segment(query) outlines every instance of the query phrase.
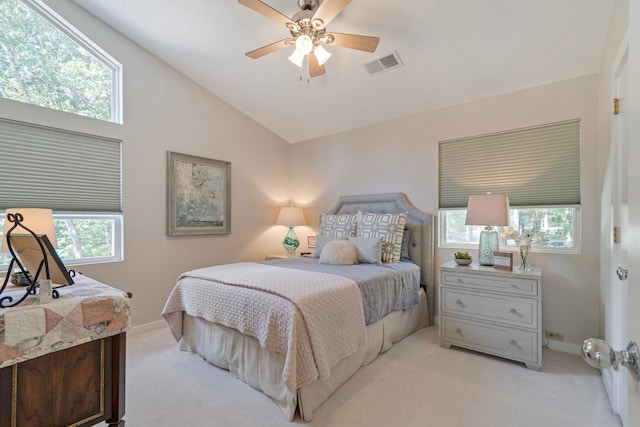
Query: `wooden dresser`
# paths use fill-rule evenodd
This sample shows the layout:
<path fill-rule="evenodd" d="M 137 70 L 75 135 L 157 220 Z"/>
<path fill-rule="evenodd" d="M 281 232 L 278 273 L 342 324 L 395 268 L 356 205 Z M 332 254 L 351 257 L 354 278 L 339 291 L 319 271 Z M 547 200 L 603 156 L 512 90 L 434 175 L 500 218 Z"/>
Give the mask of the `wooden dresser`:
<path fill-rule="evenodd" d="M 74 285 L 59 289 L 60 297 L 44 304 L 37 304 L 37 296 L 29 298 L 18 306 L 0 309 L 0 417 L 0 427 L 45 427 L 90 426 L 104 421 L 112 427 L 124 427 L 125 394 L 126 332 L 130 326 L 129 294 L 80 275 Z"/>
<path fill-rule="evenodd" d="M 542 330 L 541 307 L 542 271 L 539 267 L 534 267 L 532 271 L 522 271 L 514 267 L 514 271 L 499 270 L 492 267 L 484 267 L 474 263 L 469 266 L 458 266 L 453 261 L 440 266 L 439 297 L 439 313 L 440 345 L 447 348 L 453 345 L 522 362 L 530 369 L 539 370 L 542 366 Z"/>

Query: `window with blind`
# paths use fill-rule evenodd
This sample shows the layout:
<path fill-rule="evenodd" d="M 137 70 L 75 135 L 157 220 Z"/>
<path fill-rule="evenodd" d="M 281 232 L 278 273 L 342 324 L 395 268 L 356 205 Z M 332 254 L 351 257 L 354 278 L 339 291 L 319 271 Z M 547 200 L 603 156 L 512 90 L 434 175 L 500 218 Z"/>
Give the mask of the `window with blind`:
<path fill-rule="evenodd" d="M 441 142 L 439 146 L 439 169 L 440 245 L 454 247 L 476 246 L 481 227 L 465 226 L 466 208 L 469 195 L 492 193 L 509 195 L 510 204 L 510 224 L 516 231 L 531 230 L 538 236 L 533 250 L 556 251 L 577 251 L 579 235 L 580 191 L 580 120 L 572 120 L 523 129 Z M 503 237 L 501 247 L 515 246 L 515 241 Z"/>
<path fill-rule="evenodd" d="M 7 208 L 48 208 L 53 210 L 60 257 L 68 264 L 95 263 L 122 259 L 122 228 L 121 141 L 102 137 L 8 120 L 0 119 L 0 140 L 2 144 L 2 155 L 0 159 L 0 210 L 4 212 Z M 0 264 L 6 266 L 10 258 L 8 253 L 1 252 Z M 0 224 L 4 230 L 4 215 L 1 216 Z"/>

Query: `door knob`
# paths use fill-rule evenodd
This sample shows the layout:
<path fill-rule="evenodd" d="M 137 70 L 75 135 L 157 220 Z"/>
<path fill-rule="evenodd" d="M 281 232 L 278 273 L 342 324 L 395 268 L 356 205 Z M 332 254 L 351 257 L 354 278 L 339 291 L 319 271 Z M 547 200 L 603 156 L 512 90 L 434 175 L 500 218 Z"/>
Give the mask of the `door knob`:
<path fill-rule="evenodd" d="M 616 270 L 616 273 L 620 281 L 625 281 L 628 277 L 628 270 L 623 268 L 619 266 Z"/>
<path fill-rule="evenodd" d="M 589 338 L 583 342 L 582 349 L 582 354 L 585 361 L 591 366 L 600 369 L 605 369 L 611 367 L 617 371 L 620 364 L 628 369 L 630 374 L 635 380 L 640 381 L 640 371 L 639 373 L 640 358 L 639 347 L 635 342 L 630 341 L 626 349 L 621 351 L 614 351 L 606 341 L 594 338 Z"/>

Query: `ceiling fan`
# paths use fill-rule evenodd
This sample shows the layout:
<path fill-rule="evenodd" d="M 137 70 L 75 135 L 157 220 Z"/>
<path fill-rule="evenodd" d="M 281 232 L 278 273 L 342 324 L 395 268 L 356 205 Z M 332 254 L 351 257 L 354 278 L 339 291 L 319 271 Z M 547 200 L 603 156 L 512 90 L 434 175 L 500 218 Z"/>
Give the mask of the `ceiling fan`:
<path fill-rule="evenodd" d="M 295 14 L 291 19 L 259 0 L 239 0 L 239 3 L 277 22 L 285 25 L 291 34 L 291 38 L 287 38 L 246 53 L 244 54 L 251 58 L 256 59 L 290 45 L 295 45 L 296 49 L 288 59 L 301 68 L 306 57 L 310 78 L 325 74 L 324 64 L 331 55 L 320 43 L 371 52 L 375 51 L 379 42 L 379 38 L 375 37 L 342 33 L 328 32 L 326 27 L 352 0 L 297 0 L 301 11 Z"/>

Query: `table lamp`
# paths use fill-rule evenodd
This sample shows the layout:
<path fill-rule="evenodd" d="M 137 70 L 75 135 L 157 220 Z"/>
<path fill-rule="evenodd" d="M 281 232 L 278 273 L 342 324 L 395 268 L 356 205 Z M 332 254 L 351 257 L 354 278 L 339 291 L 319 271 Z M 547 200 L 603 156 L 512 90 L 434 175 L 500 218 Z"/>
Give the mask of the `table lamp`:
<path fill-rule="evenodd" d="M 302 208 L 290 206 L 288 207 L 281 207 L 276 224 L 279 225 L 284 225 L 290 227 L 283 241 L 283 245 L 289 257 L 293 256 L 300 243 L 294 231 L 294 226 L 305 225 L 305 222 Z"/>
<path fill-rule="evenodd" d="M 485 226 L 485 229 L 481 231 L 479 241 L 479 249 L 478 260 L 480 265 L 491 266 L 494 264 L 494 252 L 499 250 L 499 237 L 498 233 L 492 226 L 505 226 L 509 224 L 509 203 L 508 196 L 503 194 L 495 194 L 488 193 L 484 195 L 473 195 L 469 196 L 466 216 L 465 225 Z"/>

